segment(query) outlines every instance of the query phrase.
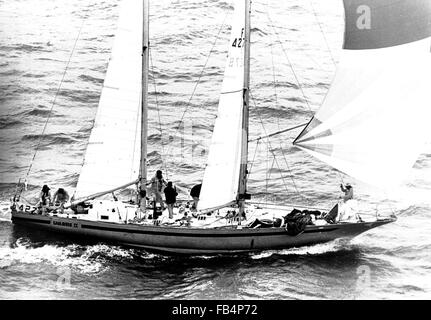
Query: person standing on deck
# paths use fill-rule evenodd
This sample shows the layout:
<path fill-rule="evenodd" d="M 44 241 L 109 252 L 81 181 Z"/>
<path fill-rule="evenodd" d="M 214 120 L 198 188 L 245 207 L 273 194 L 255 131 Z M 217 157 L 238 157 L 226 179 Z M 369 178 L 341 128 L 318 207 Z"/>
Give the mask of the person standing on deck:
<path fill-rule="evenodd" d="M 346 184 L 345 188 L 342 183 L 340 186 L 343 193 L 344 193 L 343 200 L 345 202 L 350 201 L 348 200 L 353 200 L 353 189 L 351 185 L 350 184 Z"/>
<path fill-rule="evenodd" d="M 173 209 L 176 202 L 176 197 L 178 194 L 175 187 L 174 188 L 172 182 L 168 182 L 167 186 L 164 190 L 166 202 L 169 213 L 169 219 L 173 219 Z"/>
<path fill-rule="evenodd" d="M 193 199 L 194 203 L 192 207 L 192 209 L 196 210 L 199 200 L 201 190 L 202 186 L 202 184 L 197 184 L 199 185 L 195 185 L 191 190 L 190 195 Z"/>
<path fill-rule="evenodd" d="M 164 205 L 162 195 L 162 193 L 167 184 L 163 177 L 163 172 L 160 170 L 158 170 L 155 175 L 148 184 L 151 185 L 151 190 L 153 194 L 154 204 L 156 207 L 157 202 L 160 203 L 162 212 L 164 209 Z"/>
<path fill-rule="evenodd" d="M 141 218 L 141 213 L 145 214 L 146 213 L 147 197 L 146 198 L 147 193 L 146 190 L 144 190 L 140 188 L 138 188 L 138 206 L 139 218 Z"/>
<path fill-rule="evenodd" d="M 39 205 L 43 214 L 47 213 L 46 212 L 46 208 L 50 206 L 52 202 L 52 198 L 51 194 L 50 189 L 47 185 L 43 185 L 42 189 L 39 196 Z"/>
<path fill-rule="evenodd" d="M 362 221 L 358 213 L 358 204 L 356 200 L 354 200 L 353 188 L 350 184 L 346 184 L 345 188 L 342 183 L 340 186 L 342 191 L 344 194 L 343 199 L 343 203 L 339 207 L 338 216 L 336 220 L 338 222 L 353 222 Z"/>

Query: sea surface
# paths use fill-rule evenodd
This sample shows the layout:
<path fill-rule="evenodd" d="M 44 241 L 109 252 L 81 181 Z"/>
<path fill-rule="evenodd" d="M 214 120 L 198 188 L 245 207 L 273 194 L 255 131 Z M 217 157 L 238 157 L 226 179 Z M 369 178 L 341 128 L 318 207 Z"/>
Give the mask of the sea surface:
<path fill-rule="evenodd" d="M 28 190 L 23 197 L 30 203 L 34 202 L 41 185 L 47 183 L 54 188 L 62 186 L 72 193 L 77 181 L 94 119 L 116 29 L 119 0 L 0 0 L 0 299 L 294 299 L 431 299 L 431 146 L 427 144 L 398 197 L 392 198 L 339 173 L 290 145 L 299 132 L 294 131 L 272 138 L 270 143 L 250 144 L 250 161 L 253 165 L 248 185 L 257 202 L 298 204 L 329 208 L 339 199 L 341 181 L 354 184 L 356 196 L 364 207 L 396 214 L 399 221 L 366 233 L 349 242 L 335 242 L 303 248 L 227 257 L 170 257 L 99 242 L 80 241 L 15 226 L 11 223 L 9 206 L 18 180 L 28 178 Z M 150 174 L 161 167 L 170 181 L 187 190 L 202 178 L 222 83 L 233 5 L 223 0 L 158 0 L 151 4 L 150 140 Z M 251 113 L 250 126 L 251 138 L 307 122 L 319 107 L 331 83 L 341 51 L 343 36 L 343 10 L 341 1 L 293 0 L 285 1 L 255 0 L 252 7 Z"/>

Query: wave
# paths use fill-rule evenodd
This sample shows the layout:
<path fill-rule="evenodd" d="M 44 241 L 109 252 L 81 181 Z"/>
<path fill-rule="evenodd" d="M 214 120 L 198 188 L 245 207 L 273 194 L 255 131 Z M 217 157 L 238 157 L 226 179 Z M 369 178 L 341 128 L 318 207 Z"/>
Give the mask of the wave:
<path fill-rule="evenodd" d="M 30 73 L 27 73 L 23 74 L 23 77 L 27 78 L 31 78 L 38 79 L 46 77 L 46 74 L 42 74 Z"/>
<path fill-rule="evenodd" d="M 160 256 L 143 251 L 126 248 L 99 243 L 93 244 L 69 244 L 65 243 L 57 237 L 41 238 L 36 240 L 26 237 L 20 237 L 8 247 L 0 247 L 0 268 L 7 268 L 24 264 L 29 265 L 36 264 L 47 263 L 56 267 L 69 268 L 74 272 L 86 274 L 96 274 L 104 272 L 110 269 L 115 263 L 133 263 L 137 259 L 143 261 L 160 260 Z"/>
<path fill-rule="evenodd" d="M 95 105 L 99 102 L 100 96 L 100 92 L 88 90 L 70 89 L 68 89 L 62 88 L 58 95 L 69 99 L 74 102 L 78 102 L 86 104 L 95 104 Z"/>
<path fill-rule="evenodd" d="M 300 89 L 300 88 L 297 84 L 287 81 L 277 81 L 276 83 L 276 87 L 279 88 L 287 88 Z M 274 82 L 272 81 L 263 81 L 256 85 L 257 88 L 274 88 Z"/>
<path fill-rule="evenodd" d="M 37 51 L 41 51 L 45 48 L 44 47 L 37 45 L 22 44 L 18 44 L 16 45 L 0 45 L 0 51 L 7 52 L 23 51 L 31 53 L 32 52 Z"/>
<path fill-rule="evenodd" d="M 14 76 L 15 77 L 19 77 L 23 75 L 24 73 L 23 71 L 16 69 L 8 69 L 10 70 L 5 70 L 0 72 L 0 75 L 3 77 L 10 77 Z"/>
<path fill-rule="evenodd" d="M 7 129 L 19 126 L 23 124 L 24 124 L 24 122 L 20 120 L 11 118 L 7 118 L 1 117 L 0 120 L 0 129 Z"/>
<path fill-rule="evenodd" d="M 269 100 L 264 100 L 261 105 L 259 102 L 258 107 L 251 110 L 251 114 L 254 119 L 260 117 L 264 119 L 268 118 L 272 119 L 275 115 L 279 119 L 293 119 L 297 118 L 301 116 L 308 116 L 310 113 L 310 111 L 290 105 L 287 107 L 273 106 L 269 107 L 262 104 L 270 104 L 269 103 L 273 104 L 273 101 Z M 273 128 L 271 131 L 276 129 Z M 284 128 L 279 128 L 282 129 Z"/>
<path fill-rule="evenodd" d="M 150 91 L 149 94 L 151 96 L 163 97 L 170 96 L 173 94 L 168 92 L 162 91 Z"/>
<path fill-rule="evenodd" d="M 88 75 L 80 75 L 78 78 L 83 81 L 88 82 L 99 85 L 104 83 L 104 79 L 90 76 Z"/>
<path fill-rule="evenodd" d="M 155 134 L 152 134 L 148 136 L 148 141 L 151 142 L 160 142 L 161 138 L 162 140 L 162 135 L 159 133 Z"/>
<path fill-rule="evenodd" d="M 315 84 L 315 87 L 321 87 L 326 89 L 330 87 L 331 86 L 327 83 L 319 82 Z"/>
<path fill-rule="evenodd" d="M 52 111 L 48 109 L 44 106 L 43 105 L 39 105 L 33 109 L 29 111 L 26 111 L 22 114 L 28 116 L 42 117 L 46 117 L 50 116 L 52 118 L 58 117 L 62 117 L 63 116 L 57 113 L 53 110 Z"/>
<path fill-rule="evenodd" d="M 0 261 L 2 261 L 0 268 L 8 268 L 18 264 L 20 265 L 25 264 L 29 265 L 33 264 L 48 263 L 57 267 L 66 267 L 71 268 L 74 272 L 87 273 L 98 273 L 108 269 L 101 262 L 91 258 L 94 251 L 90 249 L 86 252 L 78 253 L 82 250 L 76 245 L 72 245 L 65 247 L 60 247 L 52 245 L 45 245 L 41 247 L 32 247 L 30 241 L 24 238 L 21 238 L 17 240 L 14 248 L 0 248 Z"/>
<path fill-rule="evenodd" d="M 68 145 L 77 142 L 77 139 L 74 139 L 72 136 L 61 133 L 55 133 L 51 134 L 47 134 L 43 135 L 39 134 L 34 134 L 24 135 L 21 141 L 26 142 L 31 141 L 29 142 L 41 141 L 43 142 L 42 147 L 45 148 L 48 146 L 57 145 Z"/>
<path fill-rule="evenodd" d="M 255 27 L 253 27 L 252 29 L 251 27 L 251 31 L 252 35 L 257 34 L 259 36 L 263 37 L 269 35 L 266 32 L 259 28 Z"/>
<path fill-rule="evenodd" d="M 214 0 L 209 1 L 215 3 L 216 7 L 227 10 L 232 11 L 234 10 L 234 6 L 230 3 L 229 2 Z"/>
<path fill-rule="evenodd" d="M 0 201 L 0 221 L 7 222 L 11 222 L 10 203 L 5 201 Z M 10 191 L 14 190 L 14 187 L 11 186 L 11 187 Z M 3 194 L 2 197 L 2 198 L 6 198 Z"/>
<path fill-rule="evenodd" d="M 263 260 L 271 257 L 292 256 L 308 256 L 312 255 L 316 256 L 336 252 L 345 251 L 349 249 L 349 245 L 344 242 L 339 240 L 331 242 L 324 244 L 319 244 L 311 246 L 306 247 L 296 248 L 274 251 L 266 251 L 259 253 L 250 255 L 253 260 Z"/>
<path fill-rule="evenodd" d="M 152 69 L 149 76 L 150 76 L 150 79 L 157 79 L 157 84 L 160 84 L 160 80 L 169 80 L 175 78 L 175 75 L 171 75 L 166 72 L 158 71 L 159 70 L 154 70 Z"/>

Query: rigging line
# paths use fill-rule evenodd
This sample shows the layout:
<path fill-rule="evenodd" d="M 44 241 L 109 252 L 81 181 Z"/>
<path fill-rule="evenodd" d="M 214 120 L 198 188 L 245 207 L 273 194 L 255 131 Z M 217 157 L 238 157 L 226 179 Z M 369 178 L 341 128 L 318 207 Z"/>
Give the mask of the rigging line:
<path fill-rule="evenodd" d="M 278 169 L 280 173 L 280 176 L 282 180 L 287 193 L 289 192 L 288 188 L 283 175 L 281 173 L 282 171 L 280 166 L 277 160 L 274 152 L 272 149 L 271 142 L 269 138 L 268 139 L 269 148 L 271 149 L 270 151 L 272 154 L 277 165 Z M 256 102 L 252 93 L 250 89 L 250 96 L 253 102 L 255 108 L 257 109 L 257 107 Z M 260 115 L 259 113 L 259 119 L 263 128 L 266 134 L 266 129 L 264 125 L 263 121 Z"/>
<path fill-rule="evenodd" d="M 273 83 L 274 91 L 275 105 L 277 109 L 279 106 L 278 97 L 277 86 L 277 82 L 275 72 L 274 56 L 272 42 L 273 44 L 273 34 L 271 34 L 271 44 L 270 48 L 271 58 L 272 67 Z M 268 202 L 268 188 L 269 180 L 271 177 L 271 173 L 270 171 L 268 175 L 268 170 L 269 148 L 269 144 L 267 144 L 267 164 L 266 185 L 266 202 Z M 280 117 L 277 117 L 277 126 L 279 132 L 280 130 Z M 274 167 L 274 159 L 273 159 L 270 170 L 272 171 L 273 167 Z"/>
<path fill-rule="evenodd" d="M 310 204 L 310 199 L 309 199 L 302 194 L 300 193 L 294 178 L 293 177 L 293 172 L 290 167 L 288 163 L 287 158 L 280 142 L 280 148 L 286 165 L 288 170 L 294 187 L 298 194 L 305 200 Z"/>
<path fill-rule="evenodd" d="M 274 59 L 273 48 L 271 44 L 271 51 L 270 49 L 271 54 L 272 70 L 273 80 L 274 92 L 275 102 L 275 106 L 278 107 L 279 105 L 278 101 L 277 82 L 276 78 L 275 69 Z M 277 117 L 277 123 L 278 131 L 280 131 L 280 117 Z M 280 149 L 281 147 L 281 142 L 280 144 Z M 272 41 L 271 42 L 272 44 Z"/>
<path fill-rule="evenodd" d="M 268 183 L 271 178 L 272 174 L 272 170 L 274 169 L 275 159 L 274 157 L 272 160 L 272 161 L 270 169 L 267 171 L 269 171 L 267 184 L 266 191 L 267 204 L 269 204 L 268 197 L 269 196 L 268 189 Z M 268 147 L 268 151 L 267 155 L 269 153 L 269 149 Z"/>
<path fill-rule="evenodd" d="M 300 193 L 295 181 L 293 173 L 288 163 L 284 150 L 281 142 L 280 141 L 279 146 L 285 163 L 289 172 L 289 175 L 292 181 L 294 188 L 299 195 L 305 200 L 309 203 L 309 200 L 308 200 Z M 274 87 L 274 91 L 276 106 L 278 106 L 278 96 L 276 84 L 276 78 L 274 61 L 274 57 L 272 47 L 271 45 L 272 64 L 273 76 Z M 277 122 L 278 130 L 281 131 L 280 126 L 280 119 L 281 118 L 277 117 Z"/>
<path fill-rule="evenodd" d="M 266 145 L 266 159 L 265 163 L 266 167 L 265 176 L 265 198 L 264 198 L 266 203 L 268 203 L 268 180 L 269 180 L 268 176 L 268 172 L 269 152 L 269 147 L 267 143 Z"/>
<path fill-rule="evenodd" d="M 315 17 L 317 23 L 323 36 L 324 41 L 329 54 L 334 65 L 335 67 L 336 65 L 336 63 L 334 57 L 330 48 L 325 34 L 321 24 L 319 20 L 316 12 L 314 7 L 313 0 L 310 0 L 310 4 Z"/>
<path fill-rule="evenodd" d="M 344 184 L 343 174 L 344 176 L 345 174 L 337 169 L 330 166 L 329 167 L 333 173 L 334 172 L 340 180 L 340 181 L 344 186 L 345 182 Z M 314 157 L 307 152 L 304 152 L 304 154 L 314 161 L 317 160 Z"/>
<path fill-rule="evenodd" d="M 36 147 L 36 149 L 32 159 L 30 163 L 30 165 L 25 178 L 25 184 L 27 184 L 27 180 L 30 173 L 37 154 L 44 137 L 47 126 L 51 118 L 53 110 L 57 100 L 57 98 L 62 87 L 67 72 L 79 39 L 84 25 L 87 18 L 87 17 L 83 19 L 83 20 L 76 39 L 75 40 L 73 47 L 64 71 L 58 88 L 57 89 L 52 105 L 49 113 L 44 125 L 41 137 L 40 138 Z"/>
<path fill-rule="evenodd" d="M 336 67 L 337 64 L 336 63 L 333 55 L 328 42 L 324 31 L 319 19 L 318 20 L 318 16 L 314 7 L 313 0 L 310 0 L 310 4 L 317 23 L 321 32 L 327 49 L 334 66 Z M 344 184 L 343 176 L 335 168 L 336 173 L 342 184 Z"/>
<path fill-rule="evenodd" d="M 161 137 L 161 141 L 162 151 L 161 158 L 162 164 L 163 164 L 167 179 L 169 180 L 169 174 L 167 166 L 165 160 L 164 162 L 165 154 L 165 147 L 163 141 L 163 132 L 161 119 L 160 108 L 158 98 L 158 94 L 156 78 L 154 69 L 154 65 L 152 55 L 152 51 L 150 48 L 149 52 L 153 82 L 155 93 L 156 106 L 158 115 L 159 127 L 159 129 Z"/>
<path fill-rule="evenodd" d="M 294 188 L 299 195 L 309 203 L 309 200 L 308 200 L 300 193 L 295 181 L 293 173 L 288 163 L 284 150 L 281 142 L 280 141 L 279 146 L 285 163 L 288 169 Z M 276 108 L 279 104 L 278 101 L 277 82 L 275 69 L 274 58 L 273 49 L 271 45 L 271 51 L 270 49 L 271 54 L 272 68 L 273 77 L 274 93 Z M 281 131 L 280 126 L 280 119 L 281 118 L 277 117 L 277 122 L 278 130 Z"/>
<path fill-rule="evenodd" d="M 273 156 L 278 168 L 280 172 L 280 175 L 282 179 L 284 186 L 285 187 L 287 192 L 289 192 L 284 177 L 281 173 L 282 171 L 275 154 L 272 147 L 271 143 L 270 138 L 267 138 L 270 150 Z M 290 179 L 291 179 L 296 192 L 298 195 L 308 202 L 309 200 L 300 193 L 292 176 L 292 173 L 288 165 L 288 169 L 290 173 Z M 263 121 L 259 113 L 259 119 L 263 128 L 266 134 L 266 129 L 264 125 Z M 253 95 L 251 91 L 250 90 L 250 94 L 256 109 L 257 107 L 257 106 Z M 283 148 L 280 147 L 282 151 L 283 152 Z M 287 160 L 285 159 L 285 160 L 287 164 Z M 284 152 L 283 155 L 285 157 Z"/>
<path fill-rule="evenodd" d="M 225 16 L 216 36 L 209 53 L 196 83 L 192 92 L 191 96 L 185 109 L 183 113 L 178 126 L 175 132 L 174 136 L 176 136 L 178 133 L 184 121 L 185 116 L 191 106 L 191 102 L 193 99 L 197 89 L 205 70 L 211 56 L 214 50 L 222 30 L 224 26 L 229 13 L 230 12 L 226 12 Z M 167 152 L 167 154 L 170 154 L 171 148 L 169 145 Z"/>
<path fill-rule="evenodd" d="M 317 61 L 316 60 L 316 59 L 311 56 L 305 51 L 301 52 L 301 54 L 305 55 L 309 59 L 316 65 L 319 69 L 320 70 L 324 71 L 324 69 L 321 64 Z M 266 8 L 270 7 L 269 2 L 271 0 L 267 0 L 266 4 Z"/>
<path fill-rule="evenodd" d="M 268 203 L 268 186 L 274 164 L 274 159 L 272 159 L 272 162 L 270 170 L 269 167 L 269 146 L 267 143 L 266 154 L 266 172 L 265 191 L 265 202 Z"/>
<path fill-rule="evenodd" d="M 277 106 L 279 105 L 277 87 L 276 71 L 275 69 L 274 56 L 272 44 L 270 50 L 271 54 L 272 72 L 274 89 L 275 105 Z M 309 200 L 307 199 L 300 193 L 296 183 L 293 176 L 293 173 L 287 161 L 287 159 L 282 146 L 281 141 L 279 144 L 284 160 L 289 172 L 289 175 L 296 193 L 309 203 Z M 281 118 L 277 117 L 277 122 L 278 130 L 281 131 L 280 126 L 280 119 Z M 267 173 L 266 189 L 266 193 L 268 189 L 268 182 L 269 178 Z M 269 12 L 267 8 L 267 13 L 269 19 Z M 267 157 L 268 155 L 269 148 L 267 151 Z M 268 137 L 268 141 L 269 139 L 271 135 L 269 135 Z M 272 166 L 273 168 L 274 163 L 273 161 Z M 271 37 L 272 39 L 272 34 Z M 293 67 L 292 70 L 293 72 Z M 298 83 L 300 86 L 299 82 Z"/>
<path fill-rule="evenodd" d="M 253 166 L 255 161 L 256 156 L 258 149 L 259 146 L 261 141 L 260 140 L 258 141 L 257 142 L 254 154 L 253 159 L 251 163 L 251 165 L 248 171 L 248 178 L 251 175 Z"/>
<path fill-rule="evenodd" d="M 39 202 L 33 202 L 22 196 L 21 195 L 20 199 L 24 200 L 25 203 L 34 207 L 36 207 L 37 206 Z"/>
<path fill-rule="evenodd" d="M 281 166 L 279 164 L 274 151 L 271 146 L 272 145 L 268 145 L 270 146 L 270 152 L 271 152 L 276 164 L 278 169 L 280 173 L 280 176 L 283 182 L 283 184 L 285 188 L 287 193 L 289 193 L 289 188 L 288 190 L 287 183 L 285 181 L 284 176 L 282 174 Z M 301 197 L 301 195 L 298 190 L 294 190 L 300 195 Z M 269 140 L 268 143 L 270 143 Z"/>
<path fill-rule="evenodd" d="M 307 107 L 310 111 L 312 111 L 307 98 L 299 80 L 299 79 L 294 69 L 290 59 L 285 49 L 278 33 L 276 30 L 270 17 L 268 9 L 265 11 L 270 25 L 273 31 L 276 35 L 279 43 L 286 58 L 288 62 L 289 66 L 296 81 L 303 97 Z"/>

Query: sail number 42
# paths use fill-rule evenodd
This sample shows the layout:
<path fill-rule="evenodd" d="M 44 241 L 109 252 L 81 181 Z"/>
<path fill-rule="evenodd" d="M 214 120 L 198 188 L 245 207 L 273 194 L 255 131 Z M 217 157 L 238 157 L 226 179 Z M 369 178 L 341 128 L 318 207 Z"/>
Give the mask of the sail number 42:
<path fill-rule="evenodd" d="M 239 38 L 235 38 L 233 42 L 232 47 L 242 48 L 244 41 L 245 43 L 244 33 L 245 31 L 243 27 L 241 31 L 241 36 Z"/>

